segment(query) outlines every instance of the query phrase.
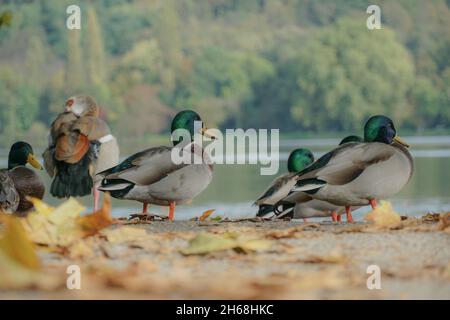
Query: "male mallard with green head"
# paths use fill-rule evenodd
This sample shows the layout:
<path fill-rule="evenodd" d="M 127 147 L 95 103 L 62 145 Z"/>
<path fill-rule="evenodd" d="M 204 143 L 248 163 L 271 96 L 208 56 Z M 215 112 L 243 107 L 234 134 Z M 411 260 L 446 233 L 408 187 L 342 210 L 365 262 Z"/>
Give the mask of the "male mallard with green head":
<path fill-rule="evenodd" d="M 339 206 L 345 206 L 347 214 L 347 220 L 351 222 L 351 206 L 362 206 L 370 204 L 374 209 L 377 200 L 389 197 L 399 192 L 409 181 L 413 172 L 413 161 L 412 157 L 407 149 L 409 146 L 399 138 L 392 120 L 382 114 L 369 118 L 364 127 L 364 143 L 350 142 L 344 144 L 324 155 L 312 165 L 298 173 L 298 181 L 293 190 L 307 192 L 312 198 L 326 201 Z"/>
<path fill-rule="evenodd" d="M 274 211 L 274 206 L 287 196 L 291 190 L 295 185 L 297 181 L 297 173 L 310 165 L 314 161 L 314 157 L 311 151 L 307 149 L 300 148 L 292 151 L 289 156 L 287 163 L 288 172 L 274 179 L 263 193 L 254 203 L 254 205 L 258 205 L 259 209 L 257 215 L 261 217 L 266 215 Z"/>
<path fill-rule="evenodd" d="M 289 216 L 296 219 L 304 218 L 305 222 L 307 218 L 318 217 L 326 217 L 331 216 L 333 222 L 341 221 L 341 215 L 345 208 L 338 206 L 322 200 L 314 199 L 306 193 L 298 191 L 291 191 L 288 195 L 277 203 L 274 210 L 272 210 L 278 218 Z M 341 140 L 340 145 L 351 142 L 362 142 L 363 138 L 356 136 L 348 136 Z M 270 212 L 269 208 L 265 208 L 258 213 L 258 216 L 262 216 Z M 308 155 L 312 154 L 309 150 L 305 149 L 306 151 L 299 155 L 304 157 Z M 301 168 L 299 172 L 305 168 Z M 305 161 L 306 163 L 310 161 Z"/>
<path fill-rule="evenodd" d="M 42 199 L 45 192 L 44 184 L 36 172 L 26 167 L 26 163 L 42 171 L 42 167 L 34 155 L 33 149 L 28 143 L 20 141 L 13 144 L 10 150 L 8 160 L 8 169 L 0 170 L 0 209 L 5 212 L 23 214 L 32 209 L 33 204 L 25 198 L 28 196 Z"/>
<path fill-rule="evenodd" d="M 154 204 L 164 206 L 169 206 L 169 219 L 173 221 L 175 205 L 187 203 L 203 191 L 211 183 L 213 167 L 202 147 L 194 144 L 194 134 L 208 135 L 204 126 L 197 127 L 202 121 L 200 117 L 195 111 L 185 110 L 178 113 L 174 118 L 171 125 L 171 133 L 180 130 L 187 132 L 186 138 L 173 139 L 174 147 L 161 146 L 155 147 L 139 152 L 129 157 L 118 165 L 98 174 L 103 178 L 99 190 L 110 193 L 113 198 L 135 200 L 143 203 L 143 216 L 147 215 L 148 204 Z M 187 153 L 188 157 L 194 156 L 196 162 L 176 164 L 172 159 L 172 150 L 182 155 Z"/>

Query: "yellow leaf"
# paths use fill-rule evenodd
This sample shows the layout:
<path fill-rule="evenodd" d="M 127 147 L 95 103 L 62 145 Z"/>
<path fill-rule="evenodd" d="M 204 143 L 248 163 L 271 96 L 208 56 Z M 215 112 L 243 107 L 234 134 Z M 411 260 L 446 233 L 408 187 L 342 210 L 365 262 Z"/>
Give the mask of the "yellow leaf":
<path fill-rule="evenodd" d="M 12 260 L 16 262 L 20 265 L 31 270 L 35 270 L 39 268 L 40 264 L 39 260 L 35 252 L 33 244 L 29 239 L 21 223 L 18 218 L 11 216 L 5 219 L 4 218 L 5 228 L 3 236 L 0 240 L 0 252 L 7 256 Z"/>
<path fill-rule="evenodd" d="M 107 229 L 102 231 L 102 235 L 106 236 L 107 240 L 112 243 L 118 243 L 133 242 L 145 240 L 148 238 L 148 234 L 145 229 L 123 226 L 123 227 L 112 229 Z"/>
<path fill-rule="evenodd" d="M 365 220 L 372 222 L 378 227 L 392 227 L 397 225 L 401 223 L 401 218 L 398 213 L 394 211 L 390 202 L 385 201 L 381 201 L 379 205 L 365 216 Z"/>
<path fill-rule="evenodd" d="M 205 221 L 213 212 L 214 214 L 215 209 L 209 209 L 211 210 L 207 210 L 204 212 L 203 213 L 199 218 L 199 221 Z"/>
<path fill-rule="evenodd" d="M 205 254 L 217 251 L 222 251 L 230 249 L 237 249 L 245 252 L 250 251 L 266 250 L 270 248 L 272 243 L 270 241 L 257 239 L 237 239 L 235 234 L 225 234 L 219 235 L 208 233 L 198 233 L 190 242 L 188 247 L 180 252 L 186 255 L 201 254 Z"/>
<path fill-rule="evenodd" d="M 48 220 L 57 225 L 64 225 L 68 220 L 78 218 L 85 209 L 80 203 L 73 198 L 69 198 L 69 199 L 60 205 L 48 215 Z"/>
<path fill-rule="evenodd" d="M 41 200 L 37 198 L 31 197 L 27 197 L 27 201 L 28 200 L 33 203 L 34 209 L 37 212 L 46 216 L 49 216 L 51 212 L 52 212 L 56 209 L 47 204 Z"/>
<path fill-rule="evenodd" d="M 81 213 L 85 208 L 74 199 L 71 198 L 53 210 L 49 206 L 36 202 L 38 204 L 35 212 L 31 212 L 23 222 L 24 226 L 33 242 L 54 247 L 65 247 L 69 246 L 81 238 L 95 234 L 101 229 L 110 225 L 113 221 L 110 215 L 111 206 L 109 196 L 106 196 L 104 205 L 102 209 L 92 214 L 80 217 Z"/>

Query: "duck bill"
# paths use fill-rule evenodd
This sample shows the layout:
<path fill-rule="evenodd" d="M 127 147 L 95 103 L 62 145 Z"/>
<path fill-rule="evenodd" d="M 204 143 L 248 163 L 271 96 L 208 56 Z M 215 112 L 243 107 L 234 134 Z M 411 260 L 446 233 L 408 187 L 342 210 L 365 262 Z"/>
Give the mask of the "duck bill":
<path fill-rule="evenodd" d="M 39 161 L 37 160 L 33 154 L 29 154 L 27 159 L 27 163 L 28 163 L 32 166 L 37 169 L 42 170 L 43 168 Z"/>
<path fill-rule="evenodd" d="M 213 140 L 216 140 L 217 138 L 217 137 L 210 133 L 208 133 L 208 129 L 207 127 L 203 127 L 202 129 L 201 127 L 200 134 Z"/>
<path fill-rule="evenodd" d="M 408 144 L 402 139 L 398 136 L 396 136 L 392 139 L 396 142 L 407 148 L 409 148 L 409 144 Z"/>

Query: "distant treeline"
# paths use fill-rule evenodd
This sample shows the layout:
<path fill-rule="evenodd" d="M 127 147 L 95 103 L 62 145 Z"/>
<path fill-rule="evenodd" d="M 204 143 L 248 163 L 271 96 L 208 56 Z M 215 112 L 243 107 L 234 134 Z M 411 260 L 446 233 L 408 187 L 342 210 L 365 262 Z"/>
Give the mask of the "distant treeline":
<path fill-rule="evenodd" d="M 359 131 L 365 119 L 371 114 L 383 113 L 391 116 L 399 126 L 411 131 L 450 127 L 450 1 L 392 0 L 370 2 L 381 6 L 382 30 L 367 30 L 367 1 L 263 0 L 182 0 L 77 1 L 81 9 L 82 25 L 81 31 L 67 30 L 66 25 L 66 9 L 73 1 L 42 0 L 38 1 L 1 1 L 0 15 L 6 22 L 0 24 L 0 142 L 3 146 L 20 137 L 45 144 L 48 125 L 55 114 L 61 111 L 66 98 L 77 93 L 92 94 L 104 108 L 105 115 L 116 133 L 123 138 L 146 139 L 150 135 L 166 132 L 169 119 L 177 109 L 190 108 L 198 110 L 210 124 L 221 127 L 279 128 L 284 132 Z"/>

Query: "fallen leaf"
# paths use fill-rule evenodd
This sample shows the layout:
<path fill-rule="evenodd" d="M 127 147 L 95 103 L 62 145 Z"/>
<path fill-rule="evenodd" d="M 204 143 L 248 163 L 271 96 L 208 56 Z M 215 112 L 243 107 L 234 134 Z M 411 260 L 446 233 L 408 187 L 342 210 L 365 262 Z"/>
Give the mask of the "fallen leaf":
<path fill-rule="evenodd" d="M 213 212 L 214 214 L 215 209 L 212 209 L 204 211 L 202 215 L 199 217 L 199 221 L 205 221 Z"/>
<path fill-rule="evenodd" d="M 0 289 L 14 289 L 32 286 L 38 282 L 41 278 L 38 271 L 40 268 L 40 262 L 32 243 L 28 238 L 22 224 L 17 217 L 9 216 L 3 218 L 4 226 L 4 230 L 0 240 Z"/>
<path fill-rule="evenodd" d="M 426 215 L 422 217 L 422 221 L 425 222 L 438 222 L 440 219 L 440 214 L 438 213 L 427 213 Z"/>
<path fill-rule="evenodd" d="M 390 202 L 385 201 L 381 201 L 379 205 L 365 216 L 365 221 L 369 221 L 374 223 L 376 227 L 383 228 L 393 227 L 398 226 L 401 222 L 401 218 L 398 213 L 394 211 Z"/>
<path fill-rule="evenodd" d="M 180 252 L 185 255 L 200 254 L 204 254 L 231 249 L 239 250 L 244 252 L 253 251 L 266 250 L 270 248 L 272 244 L 270 241 L 259 239 L 238 239 L 235 234 L 226 233 L 221 235 L 207 233 L 198 233 L 189 243 L 189 247 Z"/>
<path fill-rule="evenodd" d="M 123 226 L 123 227 L 112 229 L 107 229 L 102 231 L 101 234 L 105 236 L 108 241 L 112 243 L 116 243 L 137 242 L 147 240 L 149 236 L 145 229 Z"/>
<path fill-rule="evenodd" d="M 448 212 L 440 215 L 438 229 L 446 232 L 450 233 L 450 212 Z"/>
<path fill-rule="evenodd" d="M 37 205 L 34 212 L 29 213 L 27 217 L 22 220 L 24 226 L 31 240 L 35 243 L 51 247 L 58 251 L 63 247 L 68 247 L 80 239 L 89 236 L 93 235 L 103 228 L 110 225 L 113 221 L 110 215 L 110 199 L 105 195 L 105 203 L 102 209 L 92 214 L 80 218 L 80 214 L 86 209 L 78 202 L 73 197 L 52 210 L 52 208 L 38 201 L 34 201 Z"/>
<path fill-rule="evenodd" d="M 40 263 L 32 243 L 29 239 L 21 223 L 17 217 L 10 216 L 4 220 L 5 228 L 3 236 L 0 240 L 0 249 L 4 254 L 8 256 L 13 260 L 19 263 L 20 265 L 29 269 L 35 270 L 39 268 Z"/>
<path fill-rule="evenodd" d="M 89 236 L 93 235 L 97 233 L 102 229 L 110 225 L 114 222 L 113 218 L 111 216 L 111 201 L 110 196 L 107 192 L 105 195 L 103 207 L 98 211 L 91 214 L 78 218 L 78 222 L 80 226 L 83 231 L 85 236 Z"/>
<path fill-rule="evenodd" d="M 43 201 L 37 198 L 31 197 L 27 197 L 27 201 L 28 200 L 33 203 L 34 209 L 37 212 L 45 216 L 49 216 L 55 209 L 55 208 L 50 206 Z"/>

